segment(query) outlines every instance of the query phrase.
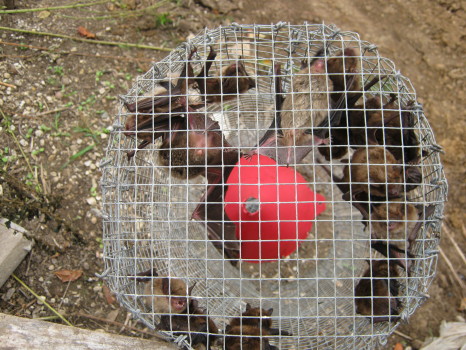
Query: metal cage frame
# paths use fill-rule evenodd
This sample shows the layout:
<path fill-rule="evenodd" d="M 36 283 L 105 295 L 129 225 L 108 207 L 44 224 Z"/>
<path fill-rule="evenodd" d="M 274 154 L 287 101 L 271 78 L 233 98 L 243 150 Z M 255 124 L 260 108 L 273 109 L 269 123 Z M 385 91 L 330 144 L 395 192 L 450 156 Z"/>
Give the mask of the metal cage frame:
<path fill-rule="evenodd" d="M 216 250 L 207 237 L 207 229 L 201 222 L 190 220 L 189 216 L 208 187 L 206 180 L 202 177 L 191 180 L 172 177 L 170 166 L 162 166 L 158 163 L 160 140 L 143 149 L 137 150 L 137 132 L 131 138 L 124 135 L 126 119 L 139 112 L 129 112 L 124 103 L 138 103 L 152 94 L 161 80 L 175 81 L 193 48 L 198 49 L 191 60 L 194 71 L 200 71 L 212 45 L 219 54 L 212 65 L 220 80 L 225 65 L 239 59 L 243 61 L 249 74 L 256 82 L 256 87 L 224 103 L 205 104 L 200 110 L 218 122 L 225 137 L 232 146 L 244 152 L 254 149 L 274 118 L 275 81 L 274 64 L 278 63 L 282 66 L 281 83 L 284 96 L 291 94 L 293 79 L 303 58 L 313 59 L 321 48 L 325 47 L 324 57 L 331 57 L 348 46 L 357 50 L 361 81 L 366 82 L 376 76 L 384 79 L 362 94 L 364 99 L 377 96 L 387 100 L 391 93 L 396 95 L 401 115 L 408 103 L 417 99 L 412 83 L 397 71 L 393 61 L 380 56 L 376 46 L 360 39 L 357 33 L 340 31 L 334 25 L 314 24 L 293 25 L 281 22 L 273 25 L 233 25 L 204 30 L 188 42 L 181 45 L 137 79 L 134 85 L 122 99 L 112 129 L 105 157 L 102 161 L 103 240 L 105 269 L 102 276 L 119 302 L 148 327 L 156 330 L 161 316 L 144 302 L 144 285 L 138 282 L 139 273 L 155 268 L 159 275 L 180 278 L 193 288 L 192 295 L 223 332 L 232 318 L 240 316 L 247 303 L 264 309 L 273 308 L 275 312 L 270 316 L 274 327 L 287 331 L 290 335 L 270 336 L 269 343 L 282 349 L 370 348 L 383 343 L 401 322 L 372 322 L 371 318 L 357 313 L 354 298 L 355 289 L 367 268 L 366 260 L 380 260 L 381 255 L 373 250 L 360 213 L 341 197 L 341 192 L 329 175 L 321 170 L 323 161 L 333 175 L 341 175 L 346 164 L 334 158 L 324 162 L 316 147 L 295 168 L 302 173 L 313 191 L 323 193 L 327 200 L 327 210 L 314 220 L 312 231 L 296 252 L 275 262 L 251 265 L 240 260 L 237 266 L 232 265 L 221 250 Z M 422 183 L 401 202 L 434 207 L 433 215 L 423 219 L 423 225 L 411 250 L 409 274 L 402 271 L 397 279 L 399 284 L 400 318 L 405 322 L 425 300 L 436 269 L 442 217 L 447 194 L 447 186 L 434 135 L 419 103 L 415 102 L 409 111 L 414 120 L 413 129 L 417 136 L 422 156 L 418 165 L 422 173 Z M 182 337 L 168 328 L 161 332 L 188 349 L 192 340 L 188 331 Z M 128 160 L 127 152 L 136 151 L 136 155 Z M 361 111 L 368 113 L 364 102 Z"/>

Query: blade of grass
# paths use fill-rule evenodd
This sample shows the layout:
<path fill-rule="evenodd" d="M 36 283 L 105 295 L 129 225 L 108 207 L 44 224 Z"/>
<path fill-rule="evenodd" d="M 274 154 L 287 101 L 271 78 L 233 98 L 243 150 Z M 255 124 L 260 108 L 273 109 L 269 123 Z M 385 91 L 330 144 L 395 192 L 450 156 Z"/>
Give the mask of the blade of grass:
<path fill-rule="evenodd" d="M 88 152 L 92 150 L 96 145 L 97 144 L 91 144 L 93 145 L 89 145 L 84 148 L 71 156 L 70 157 L 69 161 L 68 161 L 61 167 L 61 171 L 63 169 L 70 164 L 70 163 L 84 155 Z"/>
<path fill-rule="evenodd" d="M 164 51 L 170 52 L 173 49 L 167 48 L 151 46 L 138 44 L 119 42 L 101 41 L 102 40 L 87 39 L 60 34 L 51 33 L 34 31 L 21 29 L 6 27 L 0 27 L 0 31 L 1 30 L 16 32 L 29 34 L 45 36 L 55 37 L 73 40 L 83 42 L 95 44 L 107 45 L 123 47 L 133 47 L 142 49 L 146 49 Z"/>
<path fill-rule="evenodd" d="M 47 11 L 65 9 L 78 8 L 82 7 L 86 7 L 94 5 L 104 4 L 110 2 L 109 0 L 101 0 L 103 1 L 98 1 L 89 3 L 79 4 L 66 5 L 62 6 L 49 7 L 39 8 L 26 9 L 6 10 L 0 10 L 0 14 L 6 14 L 23 13 L 34 12 Z"/>
<path fill-rule="evenodd" d="M 68 325 L 72 327 L 74 327 L 68 320 L 43 299 L 28 286 L 19 278 L 14 274 L 12 274 L 12 277 L 26 289 L 35 297 L 40 301 L 56 315 L 61 319 Z"/>

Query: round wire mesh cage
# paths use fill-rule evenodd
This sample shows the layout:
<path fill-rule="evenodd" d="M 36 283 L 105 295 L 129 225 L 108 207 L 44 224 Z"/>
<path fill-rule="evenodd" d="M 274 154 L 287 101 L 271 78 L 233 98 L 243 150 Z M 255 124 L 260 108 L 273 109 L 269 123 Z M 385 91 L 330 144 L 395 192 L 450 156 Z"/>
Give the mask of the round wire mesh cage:
<path fill-rule="evenodd" d="M 105 270 L 103 276 L 120 302 L 145 324 L 190 349 L 204 343 L 207 348 L 256 349 L 370 348 L 382 342 L 427 298 L 427 290 L 435 272 L 442 214 L 447 191 L 438 145 L 409 80 L 396 71 L 394 62 L 380 56 L 376 47 L 352 32 L 343 32 L 330 25 L 269 25 L 232 25 L 205 31 L 177 48 L 138 79 L 120 104 L 102 168 Z"/>

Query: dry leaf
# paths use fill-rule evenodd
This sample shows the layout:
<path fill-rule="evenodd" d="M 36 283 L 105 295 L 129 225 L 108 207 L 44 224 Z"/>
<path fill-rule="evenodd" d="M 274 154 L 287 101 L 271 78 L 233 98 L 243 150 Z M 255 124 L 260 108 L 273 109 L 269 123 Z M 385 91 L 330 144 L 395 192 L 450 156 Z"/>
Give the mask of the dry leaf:
<path fill-rule="evenodd" d="M 60 271 L 55 271 L 54 274 L 63 282 L 71 282 L 76 280 L 80 277 L 82 276 L 83 272 L 82 270 L 58 270 Z"/>
<path fill-rule="evenodd" d="M 403 345 L 400 343 L 396 343 L 396 345 L 395 345 L 393 350 L 403 350 Z"/>
<path fill-rule="evenodd" d="M 51 13 L 48 11 L 40 11 L 37 15 L 38 18 L 43 19 L 44 19 L 50 16 Z"/>
<path fill-rule="evenodd" d="M 113 294 L 110 290 L 106 284 L 104 284 L 103 287 L 103 293 L 106 300 L 109 305 L 110 303 L 110 305 L 116 302 L 116 299 Z"/>
<path fill-rule="evenodd" d="M 78 34 L 89 39 L 95 39 L 96 37 L 96 35 L 95 34 L 88 31 L 85 27 L 81 26 L 79 26 L 77 30 Z"/>

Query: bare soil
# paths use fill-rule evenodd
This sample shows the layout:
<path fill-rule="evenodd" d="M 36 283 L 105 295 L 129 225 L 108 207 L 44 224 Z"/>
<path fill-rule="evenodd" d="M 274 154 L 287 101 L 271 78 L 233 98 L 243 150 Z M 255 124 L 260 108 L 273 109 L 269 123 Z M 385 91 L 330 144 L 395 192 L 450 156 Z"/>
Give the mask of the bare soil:
<path fill-rule="evenodd" d="M 0 29 L 0 133 L 0 217 L 6 217 L 28 229 L 37 245 L 14 273 L 77 326 L 142 337 L 144 328 L 106 294 L 101 281 L 94 274 L 103 271 L 101 236 L 99 173 L 98 164 L 104 155 L 108 134 L 118 102 L 118 95 L 125 93 L 139 74 L 148 70 L 152 61 L 158 61 L 168 53 L 162 51 L 93 44 L 42 35 L 21 33 Z M 266 2 L 251 0 L 189 0 L 165 1 L 157 8 L 155 0 L 116 0 L 88 7 L 0 15 L 1 26 L 39 32 L 57 33 L 77 37 L 77 26 L 84 26 L 100 40 L 133 43 L 172 48 L 206 26 L 212 27 L 233 22 L 267 24 L 280 21 L 336 24 L 342 30 L 359 32 L 361 38 L 377 45 L 382 56 L 393 59 L 401 73 L 411 79 L 439 144 L 446 151 L 442 158 L 450 190 L 443 226 L 462 251 L 466 251 L 465 206 L 465 96 L 465 33 L 466 17 L 462 2 L 450 0 L 385 1 L 379 0 L 290 1 L 270 0 Z M 407 336 L 392 335 L 386 348 L 391 350 L 397 341 L 417 349 L 426 337 L 437 335 L 441 320 L 453 321 L 459 316 L 466 316 L 460 304 L 465 295 L 443 257 L 439 257 L 436 277 L 430 288 L 430 298 L 399 330 Z M 31 318 L 51 316 L 51 312 L 11 278 L 0 290 L 0 312 Z M 440 247 L 460 279 L 466 284 L 466 267 L 448 237 L 444 235 Z M 16 6 L 21 9 L 69 5 L 76 1 L 40 0 L 30 2 L 16 0 Z M 84 271 L 83 276 L 74 282 L 63 283 L 53 273 L 63 269 Z M 108 321 L 115 321 L 135 328 L 116 326 Z"/>

